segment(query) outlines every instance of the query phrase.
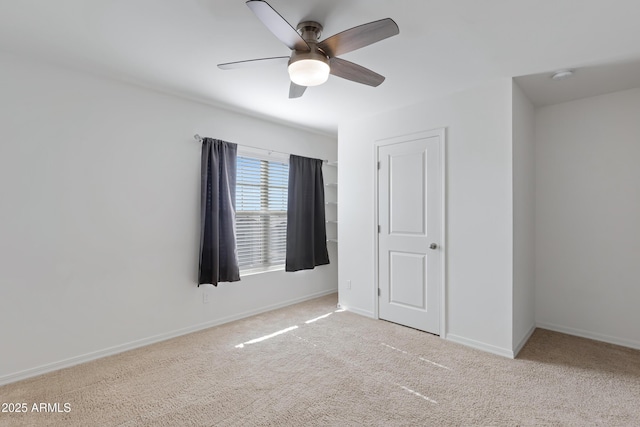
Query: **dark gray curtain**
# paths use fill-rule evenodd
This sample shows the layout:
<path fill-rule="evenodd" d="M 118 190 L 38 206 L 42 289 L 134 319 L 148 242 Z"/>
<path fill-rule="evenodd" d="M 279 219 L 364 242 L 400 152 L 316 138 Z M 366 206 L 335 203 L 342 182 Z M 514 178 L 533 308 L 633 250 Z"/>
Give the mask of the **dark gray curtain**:
<path fill-rule="evenodd" d="M 204 137 L 202 147 L 201 180 L 201 225 L 199 275 L 198 285 L 203 284 L 212 284 L 217 287 L 218 282 L 231 282 L 240 280 L 237 256 L 235 228 L 235 197 L 237 145 L 229 142 Z"/>
<path fill-rule="evenodd" d="M 285 271 L 296 271 L 306 269 L 313 269 L 315 266 L 329 264 L 329 260 L 326 242 L 326 230 L 324 192 L 324 185 L 322 171 L 322 160 L 290 155 L 289 164 L 287 226 Z"/>

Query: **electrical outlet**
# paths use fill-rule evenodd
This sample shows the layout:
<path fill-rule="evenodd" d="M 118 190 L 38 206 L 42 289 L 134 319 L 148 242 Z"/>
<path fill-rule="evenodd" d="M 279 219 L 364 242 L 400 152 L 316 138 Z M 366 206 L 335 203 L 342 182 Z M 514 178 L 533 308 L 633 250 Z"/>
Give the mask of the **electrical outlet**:
<path fill-rule="evenodd" d="M 351 290 L 351 280 L 347 280 L 346 283 L 346 288 L 347 290 Z"/>
<path fill-rule="evenodd" d="M 206 289 L 205 289 L 202 294 L 203 304 L 205 304 L 209 303 L 209 291 Z"/>

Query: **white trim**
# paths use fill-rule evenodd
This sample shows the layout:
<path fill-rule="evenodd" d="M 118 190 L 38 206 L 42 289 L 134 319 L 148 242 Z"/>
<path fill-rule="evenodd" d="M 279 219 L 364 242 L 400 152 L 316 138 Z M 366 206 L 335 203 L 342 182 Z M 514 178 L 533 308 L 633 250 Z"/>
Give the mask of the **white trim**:
<path fill-rule="evenodd" d="M 333 290 L 323 291 L 259 308 L 203 323 L 165 333 L 160 334 L 153 336 L 77 356 L 10 374 L 0 377 L 0 386 L 76 365 L 152 344 L 220 325 L 226 323 L 242 319 L 302 302 L 331 294 L 336 293 L 338 289 L 331 289 Z"/>
<path fill-rule="evenodd" d="M 446 339 L 449 341 L 467 346 L 476 349 L 512 359 L 514 358 L 514 354 L 512 350 L 502 348 L 481 342 L 452 334 L 448 334 Z"/>
<path fill-rule="evenodd" d="M 446 128 L 439 128 L 440 133 L 441 149 L 441 155 L 440 162 L 442 183 L 441 181 L 441 229 L 442 233 L 440 241 L 440 245 L 442 249 L 441 266 L 441 287 L 440 292 L 441 298 L 440 317 L 440 338 L 447 339 L 447 318 L 446 314 L 447 300 L 447 254 L 448 250 L 446 229 L 447 223 L 447 187 L 446 152 L 447 148 L 446 139 Z"/>
<path fill-rule="evenodd" d="M 241 279 L 243 277 L 260 274 L 278 271 L 285 271 L 285 264 L 278 264 L 278 265 L 266 267 L 260 267 L 247 269 L 239 271 Z"/>
<path fill-rule="evenodd" d="M 535 331 L 536 327 L 536 325 L 534 324 L 515 347 L 514 348 L 513 353 L 515 359 L 519 353 L 530 338 Z"/>
<path fill-rule="evenodd" d="M 542 322 L 536 322 L 536 327 L 575 336 L 594 340 L 635 349 L 640 350 L 640 341 L 631 340 L 627 339 L 580 329 L 568 327 Z"/>
<path fill-rule="evenodd" d="M 246 157 L 253 158 L 261 160 L 283 163 L 288 164 L 289 158 L 289 154 L 272 151 L 268 149 L 257 148 L 249 147 L 238 144 L 237 151 L 237 155 L 240 157 Z"/>
<path fill-rule="evenodd" d="M 442 249 L 440 294 L 441 298 L 440 307 L 440 317 L 439 334 L 441 338 L 447 339 L 447 326 L 446 319 L 447 297 L 446 288 L 447 278 L 446 274 L 447 262 L 447 245 L 446 220 L 447 190 L 446 167 L 446 127 L 434 129 L 376 140 L 374 146 L 374 180 L 375 184 L 374 193 L 374 287 L 374 318 L 379 320 L 379 300 L 378 296 L 379 278 L 378 274 L 379 268 L 378 262 L 379 258 L 379 241 L 378 230 L 379 220 L 378 213 L 379 173 L 378 164 L 380 161 L 379 148 L 385 146 L 439 136 L 440 148 L 441 201 L 441 228 L 440 245 Z"/>
<path fill-rule="evenodd" d="M 373 250 L 374 269 L 373 292 L 373 305 L 374 309 L 373 314 L 373 319 L 379 319 L 379 236 L 379 184 L 379 164 L 380 160 L 379 149 L 379 140 L 374 145 L 373 158 L 373 173 L 374 175 L 373 180 L 375 184 L 374 189 L 374 200 L 373 213 L 374 217 L 373 230 L 374 241 Z"/>
<path fill-rule="evenodd" d="M 353 313 L 356 314 L 366 317 L 374 319 L 377 319 L 375 313 L 370 311 L 361 309 L 354 307 L 350 307 L 342 305 L 340 305 L 340 308 Z"/>

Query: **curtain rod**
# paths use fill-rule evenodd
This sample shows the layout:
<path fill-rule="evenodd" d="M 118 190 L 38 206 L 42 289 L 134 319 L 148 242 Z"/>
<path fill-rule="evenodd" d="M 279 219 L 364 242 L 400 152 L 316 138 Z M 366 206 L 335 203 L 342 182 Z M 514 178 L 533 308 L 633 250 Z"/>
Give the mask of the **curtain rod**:
<path fill-rule="evenodd" d="M 250 148 L 264 151 L 270 154 L 271 153 L 277 153 L 279 154 L 290 155 L 291 153 L 280 152 L 280 151 L 261 148 L 262 147 L 257 147 L 244 144 L 237 144 L 240 145 L 240 146 Z M 196 134 L 195 133 L 194 138 L 194 139 L 200 142 L 204 141 L 203 140 L 203 139 L 200 135 Z M 328 163 L 328 160 L 324 159 L 323 158 L 323 163 Z"/>

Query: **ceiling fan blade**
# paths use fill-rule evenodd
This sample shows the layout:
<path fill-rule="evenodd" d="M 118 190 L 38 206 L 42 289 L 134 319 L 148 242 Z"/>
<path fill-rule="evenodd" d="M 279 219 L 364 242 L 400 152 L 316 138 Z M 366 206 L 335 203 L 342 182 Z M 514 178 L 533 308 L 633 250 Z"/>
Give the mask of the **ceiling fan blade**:
<path fill-rule="evenodd" d="M 289 97 L 290 99 L 297 98 L 301 97 L 305 91 L 307 87 L 298 85 L 292 82 L 291 82 L 290 86 Z"/>
<path fill-rule="evenodd" d="M 318 43 L 318 47 L 322 49 L 329 57 L 334 57 L 369 45 L 395 35 L 399 34 L 399 29 L 396 23 L 390 17 L 380 20 L 357 26 L 334 35 Z"/>
<path fill-rule="evenodd" d="M 385 77 L 373 71 L 349 61 L 334 57 L 330 59 L 330 74 L 359 83 L 375 87 L 379 86 L 385 79 Z"/>
<path fill-rule="evenodd" d="M 310 47 L 293 27 L 276 11 L 265 1 L 257 0 L 250 0 L 245 3 L 266 27 L 281 41 L 292 50 L 303 51 L 309 51 Z"/>
<path fill-rule="evenodd" d="M 248 60 L 226 63 L 218 64 L 218 68 L 225 70 L 231 69 L 246 68 L 250 68 L 259 66 L 278 65 L 286 65 L 291 57 L 285 56 L 282 57 L 276 57 L 264 58 Z"/>

